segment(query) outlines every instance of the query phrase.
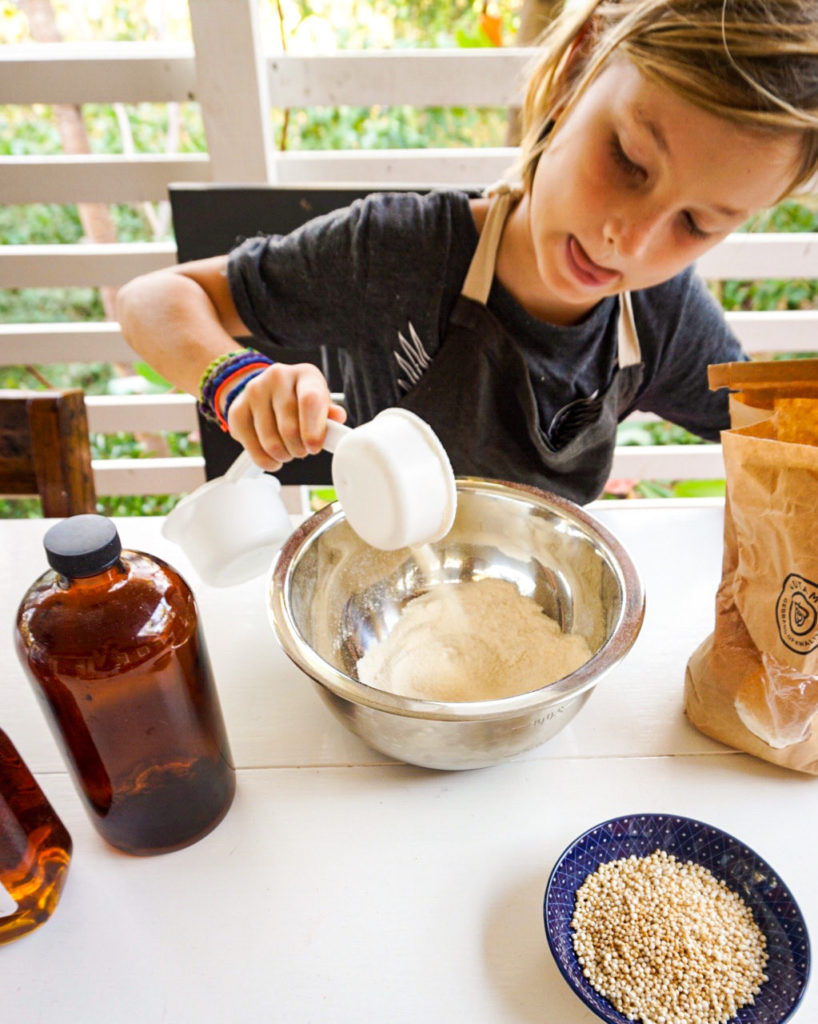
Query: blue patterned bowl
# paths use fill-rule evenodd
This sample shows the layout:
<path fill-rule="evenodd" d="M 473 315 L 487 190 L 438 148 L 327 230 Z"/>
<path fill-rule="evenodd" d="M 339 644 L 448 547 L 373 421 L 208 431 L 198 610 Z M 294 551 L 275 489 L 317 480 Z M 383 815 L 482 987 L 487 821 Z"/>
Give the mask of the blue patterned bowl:
<path fill-rule="evenodd" d="M 604 821 L 585 832 L 567 847 L 553 868 L 546 889 L 544 905 L 545 929 L 550 949 L 563 976 L 583 1002 L 608 1024 L 633 1024 L 593 989 L 583 974 L 574 951 L 570 924 L 574 909 L 575 893 L 586 877 L 604 863 L 634 855 L 641 858 L 661 849 L 681 860 L 698 862 L 740 895 L 753 912 L 756 922 L 766 936 L 769 959 L 766 970 L 769 979 L 762 987 L 753 1004 L 743 1007 L 733 1019 L 741 1024 L 782 1024 L 792 1016 L 806 989 L 810 966 L 810 947 L 806 925 L 796 901 L 783 881 L 763 859 L 734 837 L 713 826 L 692 819 L 668 814 L 635 814 Z"/>

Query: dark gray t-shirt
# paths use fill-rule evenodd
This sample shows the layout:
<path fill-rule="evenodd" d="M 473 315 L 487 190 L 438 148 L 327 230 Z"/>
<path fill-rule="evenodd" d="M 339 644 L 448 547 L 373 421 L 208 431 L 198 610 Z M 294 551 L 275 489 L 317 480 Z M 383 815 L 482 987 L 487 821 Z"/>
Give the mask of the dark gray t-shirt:
<path fill-rule="evenodd" d="M 345 401 L 353 426 L 394 404 L 417 382 L 443 342 L 448 319 L 462 285 L 478 239 L 467 194 L 453 191 L 377 194 L 314 220 L 286 236 L 263 236 L 247 239 L 229 254 L 228 281 L 239 314 L 255 339 L 254 346 L 276 357 L 280 348 L 292 354 L 325 346 L 336 354 Z M 706 365 L 747 358 L 726 324 L 718 305 L 691 268 L 659 286 L 632 293 L 634 316 L 645 368 L 642 388 L 632 407 L 652 412 L 712 441 L 729 425 L 726 393 L 708 391 Z M 618 300 L 606 297 L 577 325 L 557 326 L 532 318 L 495 278 L 487 304 L 517 344 L 528 365 L 543 425 L 549 425 L 558 411 L 574 399 L 589 396 L 609 385 L 616 364 Z"/>

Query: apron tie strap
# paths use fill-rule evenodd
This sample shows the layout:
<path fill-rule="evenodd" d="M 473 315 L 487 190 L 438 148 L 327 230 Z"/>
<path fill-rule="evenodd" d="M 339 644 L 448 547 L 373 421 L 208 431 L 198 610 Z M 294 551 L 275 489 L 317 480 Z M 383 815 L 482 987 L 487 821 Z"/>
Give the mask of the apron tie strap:
<path fill-rule="evenodd" d="M 502 181 L 487 190 L 491 197 L 490 205 L 461 293 L 465 297 L 486 305 L 494 275 L 497 251 L 510 206 L 518 199 L 521 193 L 521 187 Z"/>
<path fill-rule="evenodd" d="M 486 305 L 495 271 L 497 251 L 510 207 L 522 194 L 522 186 L 501 181 L 485 190 L 491 199 L 489 208 L 461 293 L 464 297 Z M 630 292 L 624 291 L 619 296 L 618 339 L 618 364 L 620 368 L 641 363 L 641 353 L 635 323 Z"/>
<path fill-rule="evenodd" d="M 623 291 L 619 296 L 618 343 L 618 363 L 620 368 L 641 363 L 641 352 L 636 329 L 630 291 Z"/>

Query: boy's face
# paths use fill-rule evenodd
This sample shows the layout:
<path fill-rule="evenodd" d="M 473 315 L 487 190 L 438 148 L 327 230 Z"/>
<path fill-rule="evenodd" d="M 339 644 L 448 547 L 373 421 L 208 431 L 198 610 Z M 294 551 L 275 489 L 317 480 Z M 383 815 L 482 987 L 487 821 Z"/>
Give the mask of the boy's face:
<path fill-rule="evenodd" d="M 772 205 L 791 181 L 798 154 L 798 138 L 794 132 L 762 137 L 705 112 L 645 78 L 629 61 L 617 60 L 599 75 L 558 127 L 538 163 L 530 192 L 512 213 L 497 265 L 502 280 L 535 315 L 565 323 L 577 321 L 605 295 L 644 288 L 666 281 L 742 224 L 753 212 Z"/>

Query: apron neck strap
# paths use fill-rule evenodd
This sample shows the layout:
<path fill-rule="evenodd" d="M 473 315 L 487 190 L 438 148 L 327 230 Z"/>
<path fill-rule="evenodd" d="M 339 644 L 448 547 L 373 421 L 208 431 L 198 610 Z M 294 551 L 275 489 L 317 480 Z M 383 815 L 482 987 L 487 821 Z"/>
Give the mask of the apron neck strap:
<path fill-rule="evenodd" d="M 619 294 L 618 342 L 618 364 L 620 368 L 641 363 L 641 352 L 637 335 L 630 292 L 625 291 Z"/>
<path fill-rule="evenodd" d="M 495 271 L 497 251 L 510 207 L 521 195 L 521 187 L 501 182 L 490 189 L 491 197 L 489 208 L 461 293 L 465 297 L 486 305 Z M 619 294 L 619 311 L 617 335 L 618 355 L 618 364 L 620 368 L 641 363 L 641 353 L 635 323 L 630 293 L 626 291 Z"/>
<path fill-rule="evenodd" d="M 504 182 L 493 187 L 488 212 L 466 277 L 461 292 L 463 296 L 485 305 L 487 301 L 494 276 L 498 246 L 511 204 L 520 196 L 520 188 Z"/>

